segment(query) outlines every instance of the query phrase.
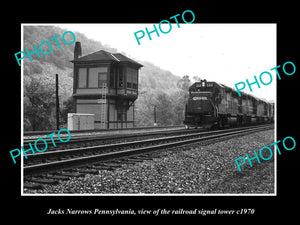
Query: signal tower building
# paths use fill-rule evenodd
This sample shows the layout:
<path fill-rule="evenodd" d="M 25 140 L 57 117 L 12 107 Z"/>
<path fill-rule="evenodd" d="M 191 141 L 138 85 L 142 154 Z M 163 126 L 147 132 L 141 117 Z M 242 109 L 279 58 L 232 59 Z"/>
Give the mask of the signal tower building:
<path fill-rule="evenodd" d="M 134 127 L 134 103 L 138 96 L 138 76 L 139 70 L 143 65 L 119 53 L 112 53 L 102 50 L 98 51 L 82 56 L 81 42 L 76 42 L 74 52 L 74 58 L 71 62 L 73 63 L 73 98 L 75 102 L 75 113 L 81 113 L 94 114 L 95 125 L 94 125 L 95 129 L 120 128 L 129 128 Z"/>

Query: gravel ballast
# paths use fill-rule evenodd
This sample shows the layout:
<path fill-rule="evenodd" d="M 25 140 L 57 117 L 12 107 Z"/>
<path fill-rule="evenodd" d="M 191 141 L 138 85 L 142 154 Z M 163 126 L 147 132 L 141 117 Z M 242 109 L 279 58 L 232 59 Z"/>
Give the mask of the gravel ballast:
<path fill-rule="evenodd" d="M 66 181 L 60 181 L 60 184 L 54 186 L 46 185 L 43 190 L 24 190 L 24 193 L 74 193 L 79 194 L 83 193 L 106 194 L 138 194 L 142 193 L 149 194 L 211 194 L 250 194 L 270 194 L 274 193 L 274 157 L 267 161 L 260 160 L 261 164 L 258 164 L 256 159 L 252 160 L 253 167 L 250 167 L 248 162 L 241 166 L 241 172 L 239 172 L 235 163 L 236 158 L 249 154 L 249 157 L 254 157 L 254 150 L 258 153 L 259 149 L 274 142 L 274 130 L 267 130 L 211 144 L 203 145 L 196 143 L 188 146 L 180 147 L 170 150 L 162 156 L 151 160 L 147 160 L 133 164 L 125 164 L 121 167 L 112 171 L 102 170 L 96 175 L 89 174 L 80 178 L 72 178 Z"/>

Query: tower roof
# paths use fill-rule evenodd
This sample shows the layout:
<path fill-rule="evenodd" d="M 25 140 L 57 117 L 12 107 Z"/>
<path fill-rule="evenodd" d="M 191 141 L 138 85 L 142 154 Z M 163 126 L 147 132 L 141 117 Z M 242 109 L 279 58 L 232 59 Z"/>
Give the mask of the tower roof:
<path fill-rule="evenodd" d="M 124 62 L 133 64 L 139 67 L 142 67 L 143 65 L 125 56 L 120 53 L 110 53 L 106 51 L 102 50 L 100 50 L 77 58 L 71 61 L 72 63 L 89 62 L 115 62 L 120 63 Z"/>

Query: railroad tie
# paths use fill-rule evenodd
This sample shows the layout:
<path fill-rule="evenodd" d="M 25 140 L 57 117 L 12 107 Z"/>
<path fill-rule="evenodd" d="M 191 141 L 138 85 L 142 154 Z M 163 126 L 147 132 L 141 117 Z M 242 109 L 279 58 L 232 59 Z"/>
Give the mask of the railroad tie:
<path fill-rule="evenodd" d="M 92 167 L 93 169 L 104 170 L 113 170 L 117 168 L 121 167 L 123 166 L 119 163 L 109 162 L 105 162 L 97 164 Z"/>
<path fill-rule="evenodd" d="M 95 174 L 99 174 L 99 171 L 94 169 L 77 169 L 76 171 L 80 173 Z"/>
<path fill-rule="evenodd" d="M 113 163 L 107 162 L 103 163 L 104 167 L 105 166 L 117 168 L 123 166 L 121 164 L 112 162 Z"/>
<path fill-rule="evenodd" d="M 93 169 L 102 170 L 114 170 L 114 168 L 108 166 L 102 165 L 96 165 L 92 167 Z"/>
<path fill-rule="evenodd" d="M 128 162 L 129 161 L 136 163 L 138 162 L 142 162 L 145 161 L 141 158 L 128 158 Z"/>
<path fill-rule="evenodd" d="M 74 172 L 63 171 L 59 173 L 60 175 L 72 177 L 82 177 L 86 175 L 82 173 Z"/>
<path fill-rule="evenodd" d="M 58 180 L 53 179 L 41 178 L 32 178 L 27 180 L 34 183 L 38 183 L 45 184 L 54 185 L 58 184 Z"/>
<path fill-rule="evenodd" d="M 69 180 L 69 177 L 67 176 L 59 175 L 53 174 L 55 175 L 50 174 L 46 176 L 48 177 L 46 178 L 61 180 Z"/>
<path fill-rule="evenodd" d="M 32 183 L 24 183 L 24 188 L 31 189 L 41 189 L 44 187 L 40 184 Z"/>
<path fill-rule="evenodd" d="M 153 160 L 154 157 L 152 156 L 147 155 L 143 156 L 138 156 L 134 157 L 137 159 L 146 160 Z"/>
<path fill-rule="evenodd" d="M 113 161 L 117 163 L 130 164 L 134 164 L 137 162 L 132 161 L 129 159 L 117 159 Z"/>

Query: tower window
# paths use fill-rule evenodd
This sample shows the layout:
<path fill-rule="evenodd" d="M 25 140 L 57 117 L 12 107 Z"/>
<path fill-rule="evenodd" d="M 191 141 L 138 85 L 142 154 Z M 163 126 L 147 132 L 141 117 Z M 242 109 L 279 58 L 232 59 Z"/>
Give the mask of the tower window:
<path fill-rule="evenodd" d="M 78 86 L 76 87 L 81 88 L 86 88 L 87 86 L 87 68 L 79 68 L 78 73 Z"/>

